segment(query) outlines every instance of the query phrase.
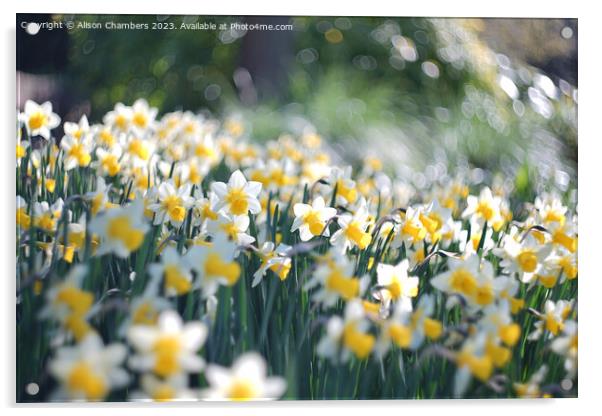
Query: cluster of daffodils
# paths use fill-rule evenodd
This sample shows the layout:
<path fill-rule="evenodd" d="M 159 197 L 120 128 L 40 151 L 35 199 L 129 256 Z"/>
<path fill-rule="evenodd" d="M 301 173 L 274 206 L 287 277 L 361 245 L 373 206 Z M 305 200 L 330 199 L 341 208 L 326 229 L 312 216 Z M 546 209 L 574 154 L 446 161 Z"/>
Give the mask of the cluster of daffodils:
<path fill-rule="evenodd" d="M 48 356 L 41 359 L 53 380 L 51 397 L 57 400 L 221 400 L 278 399 L 286 393 L 296 372 L 273 366 L 270 354 L 283 356 L 265 347 L 265 338 L 279 336 L 269 325 L 298 316 L 308 319 L 304 328 L 294 330 L 298 346 L 310 345 L 319 363 L 340 366 L 357 360 L 382 369 L 389 357 L 414 360 L 417 366 L 434 355 L 455 365 L 455 376 L 448 381 L 456 398 L 484 391 L 535 398 L 563 390 L 543 387 L 566 385 L 577 378 L 577 216 L 574 204 L 556 193 L 538 195 L 535 201 L 515 201 L 510 190 L 496 184 L 476 187 L 461 176 L 440 178 L 427 189 L 415 189 L 402 177 L 388 174 L 378 159 L 369 156 L 356 167 L 334 165 L 328 148 L 313 130 L 296 137 L 285 135 L 261 145 L 253 142 L 238 119 L 216 120 L 184 111 L 159 115 L 145 100 L 137 100 L 131 107 L 119 103 L 96 125 L 86 119 L 62 123 L 63 135 L 54 136 L 61 121 L 50 105 L 27 102 L 18 119 L 16 214 L 19 300 L 39 306 L 35 317 L 49 329 L 39 336 L 50 337 Z M 524 370 L 521 360 L 526 350 L 551 354 L 564 364 L 562 373 L 544 367 Z"/>

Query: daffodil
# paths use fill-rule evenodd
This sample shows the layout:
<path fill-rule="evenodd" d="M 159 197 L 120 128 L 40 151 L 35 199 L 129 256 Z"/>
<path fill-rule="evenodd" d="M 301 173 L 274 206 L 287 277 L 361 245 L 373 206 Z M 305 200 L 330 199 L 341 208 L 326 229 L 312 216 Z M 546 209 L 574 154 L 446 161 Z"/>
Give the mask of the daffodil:
<path fill-rule="evenodd" d="M 159 184 L 157 195 L 157 202 L 151 204 L 147 207 L 155 213 L 154 224 L 157 225 L 168 221 L 175 227 L 181 226 L 185 219 L 188 211 L 194 202 L 192 195 L 191 197 L 192 188 L 190 184 L 186 184 L 178 188 L 175 187 L 171 181 L 166 181 Z"/>
<path fill-rule="evenodd" d="M 335 232 L 330 239 L 331 244 L 339 249 L 341 253 L 346 252 L 348 248 L 357 247 L 361 250 L 365 250 L 372 240 L 372 236 L 367 230 L 370 225 L 371 215 L 368 210 L 365 199 L 362 198 L 357 209 L 353 215 L 346 213 L 339 216 L 337 220 L 340 229 Z"/>
<path fill-rule="evenodd" d="M 578 329 L 577 322 L 573 320 L 566 320 L 563 325 L 561 334 L 552 341 L 549 348 L 555 353 L 565 358 L 565 362 L 564 366 L 567 373 L 567 377 L 571 379 L 575 378 L 577 370 L 578 350 Z"/>
<path fill-rule="evenodd" d="M 272 400 L 280 398 L 286 389 L 286 382 L 282 377 L 274 376 L 267 377 L 267 366 L 265 360 L 258 354 L 254 352 L 248 352 L 238 357 L 235 361 L 230 369 L 215 365 L 209 365 L 205 372 L 205 376 L 209 384 L 209 388 L 205 389 L 202 393 L 203 398 L 209 400 L 239 401 L 258 400 Z"/>
<path fill-rule="evenodd" d="M 277 247 L 276 248 L 273 242 L 268 241 L 264 243 L 258 252 L 258 254 L 262 262 L 260 268 L 253 274 L 254 278 L 252 283 L 252 287 L 257 286 L 262 280 L 269 269 L 280 278 L 282 281 L 286 279 L 292 267 L 292 263 L 291 259 L 287 254 L 292 247 L 282 244 Z"/>
<path fill-rule="evenodd" d="M 319 264 L 311 279 L 305 284 L 304 289 L 308 290 L 316 287 L 320 288 L 312 294 L 312 301 L 321 304 L 325 307 L 331 307 L 340 299 L 348 301 L 360 296 L 366 289 L 368 282 L 367 278 L 358 278 L 353 275 L 354 269 L 354 265 L 346 256 L 338 256 L 327 259 Z"/>
<path fill-rule="evenodd" d="M 430 280 L 431 285 L 438 290 L 450 294 L 460 295 L 464 299 L 470 303 L 470 305 L 477 308 L 484 307 L 494 302 L 499 291 L 498 285 L 494 276 L 493 266 L 487 261 L 481 262 L 478 255 L 473 254 L 464 259 L 448 258 L 449 270 L 439 274 Z"/>
<path fill-rule="evenodd" d="M 81 341 L 94 331 L 87 321 L 90 312 L 94 302 L 94 297 L 93 293 L 82 289 L 83 280 L 87 274 L 88 270 L 86 266 L 80 265 L 76 265 L 64 279 L 50 288 L 46 293 L 46 302 L 44 307 L 40 312 L 40 318 L 53 320 L 59 323 L 71 334 L 78 340 Z"/>
<path fill-rule="evenodd" d="M 463 211 L 462 216 L 464 218 L 468 218 L 470 217 L 482 224 L 486 221 L 490 226 L 494 226 L 498 222 L 503 221 L 501 215 L 500 210 L 501 198 L 498 196 L 494 196 L 489 187 L 483 187 L 478 197 L 468 194 L 467 201 L 467 208 Z"/>
<path fill-rule="evenodd" d="M 518 396 L 522 398 L 537 398 L 542 397 L 541 385 L 545 378 L 548 372 L 548 366 L 544 364 L 531 376 L 527 382 L 523 383 L 513 383 L 513 388 Z"/>
<path fill-rule="evenodd" d="M 161 253 L 161 263 L 149 266 L 149 274 L 163 276 L 164 286 L 165 292 L 167 296 L 179 296 L 190 292 L 193 288 L 193 277 L 187 261 L 179 254 L 176 248 L 168 246 Z"/>
<path fill-rule="evenodd" d="M 24 112 L 19 114 L 19 120 L 25 125 L 28 135 L 31 137 L 39 135 L 48 140 L 50 140 L 51 130 L 57 127 L 60 123 L 60 117 L 52 111 L 52 104 L 49 102 L 45 102 L 40 105 L 30 100 L 27 100 L 24 107 Z"/>
<path fill-rule="evenodd" d="M 127 332 L 127 340 L 134 348 L 137 353 L 129 358 L 129 366 L 136 371 L 146 373 L 152 373 L 158 376 L 165 378 L 184 373 L 197 373 L 203 369 L 205 365 L 204 360 L 196 354 L 203 345 L 207 335 L 207 327 L 202 323 L 197 321 L 184 323 L 178 313 L 170 309 L 161 313 L 156 326 L 144 325 L 132 325 Z"/>
<path fill-rule="evenodd" d="M 89 165 L 92 159 L 93 142 L 91 136 L 85 136 L 80 139 L 77 139 L 71 136 L 65 136 L 61 141 L 61 147 L 65 155 L 63 160 L 65 168 L 65 170 L 71 170 L 77 167 L 85 167 Z"/>
<path fill-rule="evenodd" d="M 53 233 L 56 229 L 58 221 L 61 217 L 63 209 L 63 200 L 59 198 L 50 206 L 47 201 L 38 202 L 34 203 L 33 210 L 35 226 L 49 233 Z"/>
<path fill-rule="evenodd" d="M 60 386 L 53 396 L 54 400 L 93 401 L 99 401 L 105 399 L 111 391 L 125 386 L 129 380 L 128 373 L 120 367 L 126 356 L 127 350 L 123 344 L 116 343 L 105 346 L 99 336 L 92 333 L 76 346 L 59 348 L 49 364 L 49 373 L 60 382 Z"/>
<path fill-rule="evenodd" d="M 217 220 L 208 222 L 208 233 L 212 235 L 221 233 L 226 235 L 230 240 L 241 246 L 246 246 L 252 244 L 255 240 L 255 238 L 245 232 L 249 229 L 250 220 L 248 215 L 230 216 L 222 212 L 219 212 Z"/>
<path fill-rule="evenodd" d="M 139 99 L 134 102 L 131 111 L 131 120 L 130 127 L 136 135 L 143 136 L 147 131 L 149 129 L 153 127 L 158 110 L 157 108 L 150 107 L 147 101 L 143 99 Z"/>
<path fill-rule="evenodd" d="M 326 206 L 323 198 L 320 195 L 313 200 L 312 205 L 299 203 L 294 205 L 293 210 L 295 215 L 295 219 L 291 228 L 292 232 L 299 230 L 299 234 L 301 241 L 308 241 L 315 236 L 322 235 L 326 237 L 330 236 L 329 230 L 326 226 L 328 221 L 336 215 L 336 209 Z"/>
<path fill-rule="evenodd" d="M 92 163 L 98 168 L 101 173 L 110 176 L 108 177 L 113 177 L 118 174 L 121 170 L 120 158 L 122 154 L 122 150 L 120 145 L 116 144 L 117 145 L 112 146 L 110 150 L 106 150 L 103 148 L 99 147 L 96 149 L 96 153 L 97 161 Z"/>
<path fill-rule="evenodd" d="M 369 322 L 365 317 L 365 312 L 362 303 L 359 299 L 355 299 L 347 303 L 345 308 L 344 319 L 338 316 L 332 316 L 327 323 L 326 332 L 324 336 L 319 342 L 316 351 L 320 356 L 331 359 L 336 362 L 346 362 L 353 356 L 361 360 L 366 359 L 374 349 L 376 340 L 374 336 L 368 332 L 369 326 Z"/>
<path fill-rule="evenodd" d="M 79 123 L 67 122 L 63 123 L 63 129 L 65 133 L 65 137 L 70 137 L 78 141 L 82 139 L 87 136 L 90 132 L 90 128 L 88 120 L 85 114 L 81 116 Z"/>
<path fill-rule="evenodd" d="M 160 378 L 152 374 L 147 373 L 141 376 L 140 381 L 141 390 L 137 390 L 130 393 L 128 399 L 137 402 L 170 402 L 199 401 L 199 392 L 189 387 L 188 376 L 183 373 L 176 374 L 165 378 Z"/>
<path fill-rule="evenodd" d="M 216 194 L 218 201 L 216 208 L 218 210 L 224 209 L 228 213 L 235 216 L 249 214 L 258 214 L 261 210 L 261 205 L 257 199 L 262 187 L 261 183 L 252 181 L 248 183 L 241 171 L 237 170 L 231 175 L 227 184 L 222 182 L 215 182 L 211 184 L 211 190 Z"/>
<path fill-rule="evenodd" d="M 566 321 L 573 310 L 574 300 L 562 300 L 554 301 L 549 299 L 545 301 L 543 314 L 538 313 L 538 319 L 534 325 L 535 329 L 528 335 L 528 339 L 532 341 L 538 339 L 544 335 L 554 337 L 558 336 L 564 327 Z"/>
<path fill-rule="evenodd" d="M 192 268 L 197 274 L 202 292 L 204 297 L 208 297 L 216 293 L 220 285 L 233 286 L 238 280 L 241 273 L 241 266 L 234 260 L 237 249 L 236 244 L 228 240 L 226 236 L 221 233 L 216 235 L 212 242 L 201 245 L 196 245 L 189 249 L 185 256 Z"/>
<path fill-rule="evenodd" d="M 378 285 L 382 288 L 380 291 L 380 300 L 386 304 L 392 300 L 400 302 L 407 309 L 411 310 L 411 298 L 418 296 L 418 285 L 419 281 L 418 277 L 412 277 L 408 276 L 409 261 L 405 259 L 395 266 L 382 263 L 379 263 L 377 267 Z"/>
<path fill-rule="evenodd" d="M 133 113 L 132 108 L 121 103 L 117 103 L 114 108 L 114 110 L 110 111 L 104 116 L 103 120 L 104 124 L 111 128 L 117 132 L 125 133 L 129 131 L 131 120 L 132 122 Z"/>
<path fill-rule="evenodd" d="M 522 241 L 518 242 L 514 236 L 508 235 L 503 238 L 502 248 L 494 249 L 494 253 L 502 259 L 500 265 L 505 273 L 512 274 L 516 273 L 522 282 L 529 283 L 540 270 L 544 262 L 551 252 L 552 247 L 549 245 L 540 246 L 536 240 L 529 235 Z"/>
<path fill-rule="evenodd" d="M 16 198 L 16 223 L 17 231 L 26 230 L 30 229 L 31 223 L 31 217 L 28 213 L 27 208 L 28 205 L 24 198 L 18 195 Z"/>
<path fill-rule="evenodd" d="M 111 209 L 93 218 L 90 224 L 90 230 L 100 237 L 100 245 L 98 251 L 99 255 L 111 252 L 120 257 L 124 258 L 140 248 L 144 241 L 145 235 L 150 226 L 145 222 L 143 213 L 144 209 L 143 202 L 138 199 L 126 206 Z"/>

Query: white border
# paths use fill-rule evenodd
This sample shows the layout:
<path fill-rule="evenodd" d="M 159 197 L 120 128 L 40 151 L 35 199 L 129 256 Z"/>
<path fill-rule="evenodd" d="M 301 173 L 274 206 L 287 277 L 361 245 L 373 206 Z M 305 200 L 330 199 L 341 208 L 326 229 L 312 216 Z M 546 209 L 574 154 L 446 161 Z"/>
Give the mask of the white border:
<path fill-rule="evenodd" d="M 0 18 L 2 29 L 0 80 L 4 99 L 0 100 L 1 150 L 2 196 L 0 206 L 3 232 L 1 256 L 4 308 L 0 322 L 3 336 L 0 343 L 0 369 L 4 370 L 0 379 L 0 397 L 7 414 L 31 412 L 53 415 L 74 414 L 84 411 L 90 415 L 105 415 L 109 412 L 120 414 L 126 411 L 132 415 L 153 415 L 164 410 L 200 414 L 226 413 L 230 415 L 243 414 L 301 414 L 340 411 L 343 415 L 380 412 L 399 413 L 482 415 L 497 415 L 543 413 L 547 415 L 589 414 L 601 406 L 596 400 L 602 397 L 602 351 L 601 344 L 602 316 L 599 299 L 602 292 L 602 269 L 600 261 L 602 246 L 602 172 L 600 168 L 602 104 L 600 44 L 602 21 L 595 7 L 584 2 L 507 0 L 495 3 L 460 0 L 398 1 L 372 0 L 360 3 L 317 0 L 283 1 L 267 0 L 216 2 L 197 2 L 182 0 L 147 0 L 143 1 L 105 0 L 95 2 L 60 0 L 22 0 L 18 2 L 3 2 Z M 154 14 L 291 15 L 372 16 L 529 17 L 574 17 L 579 19 L 579 144 L 580 282 L 580 333 L 579 398 L 558 400 L 501 400 L 349 402 L 282 402 L 266 404 L 236 405 L 208 403 L 158 406 L 118 404 L 76 406 L 70 405 L 14 406 L 15 377 L 14 360 L 15 346 L 14 277 L 14 174 L 15 72 L 15 12 Z"/>

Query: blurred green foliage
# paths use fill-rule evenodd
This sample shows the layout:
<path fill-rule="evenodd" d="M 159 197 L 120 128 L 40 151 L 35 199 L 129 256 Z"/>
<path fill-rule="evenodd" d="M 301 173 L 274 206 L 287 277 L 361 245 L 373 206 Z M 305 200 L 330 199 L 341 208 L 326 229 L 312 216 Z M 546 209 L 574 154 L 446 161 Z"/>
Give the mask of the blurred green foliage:
<path fill-rule="evenodd" d="M 435 160 L 442 161 L 451 167 L 465 163 L 514 176 L 524 164 L 548 181 L 555 181 L 555 171 L 559 170 L 574 180 L 576 176 L 577 133 L 575 88 L 566 82 L 548 77 L 525 63 L 494 52 L 480 38 L 484 23 L 478 19 L 382 18 L 373 17 L 296 17 L 289 20 L 294 26 L 292 33 L 272 31 L 262 38 L 260 46 L 270 52 L 269 73 L 250 72 L 253 79 L 274 77 L 274 71 L 286 71 L 286 82 L 276 96 L 257 93 L 258 100 L 240 101 L 241 89 L 234 80 L 237 69 L 250 63 L 244 58 L 245 38 L 251 34 L 238 31 L 136 30 L 122 31 L 94 30 L 75 30 L 71 32 L 70 63 L 62 76 L 66 86 L 83 99 L 89 99 L 93 119 L 98 119 L 118 101 L 129 103 L 142 96 L 163 112 L 179 109 L 197 111 L 204 108 L 214 112 L 241 115 L 250 122 L 252 135 L 258 140 L 270 139 L 285 131 L 297 133 L 311 125 L 334 144 L 352 141 L 365 144 L 376 154 L 382 139 L 380 156 L 390 165 L 405 163 L 416 169 L 423 169 Z M 161 22 L 175 24 L 201 22 L 228 23 L 245 19 L 241 17 L 165 16 L 122 16 L 76 16 L 90 21 Z M 341 155 L 352 160 L 363 156 L 356 146 L 340 146 Z M 404 144 L 399 149 L 387 147 L 389 142 Z M 287 37 L 284 47 L 276 41 L 280 35 Z"/>

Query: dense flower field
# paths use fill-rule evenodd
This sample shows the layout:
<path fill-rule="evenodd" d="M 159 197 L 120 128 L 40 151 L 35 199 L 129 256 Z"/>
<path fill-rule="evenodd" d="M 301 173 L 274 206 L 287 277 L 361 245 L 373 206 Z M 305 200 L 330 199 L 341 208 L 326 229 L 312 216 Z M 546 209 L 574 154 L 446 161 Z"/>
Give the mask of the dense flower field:
<path fill-rule="evenodd" d="M 64 122 L 62 138 L 52 135 L 61 122 L 49 103 L 27 102 L 19 118 L 17 157 L 17 400 L 23 401 L 88 400 L 196 400 L 499 397 L 577 396 L 577 204 L 566 194 L 542 193 L 533 200 L 520 200 L 509 182 L 494 175 L 488 183 L 474 183 L 468 174 L 442 175 L 422 190 L 389 173 L 379 160 L 368 153 L 360 166 L 338 163 L 315 131 L 296 138 L 286 135 L 264 144 L 253 143 L 237 119 L 221 121 L 188 112 L 173 112 L 157 118 L 157 110 L 141 99 L 130 107 L 119 103 L 98 124 L 90 125 L 85 115 L 78 123 Z"/>

